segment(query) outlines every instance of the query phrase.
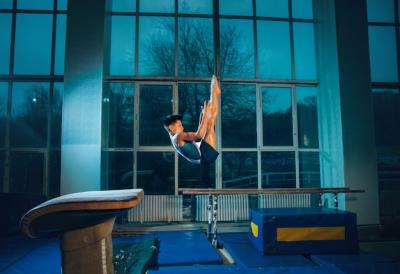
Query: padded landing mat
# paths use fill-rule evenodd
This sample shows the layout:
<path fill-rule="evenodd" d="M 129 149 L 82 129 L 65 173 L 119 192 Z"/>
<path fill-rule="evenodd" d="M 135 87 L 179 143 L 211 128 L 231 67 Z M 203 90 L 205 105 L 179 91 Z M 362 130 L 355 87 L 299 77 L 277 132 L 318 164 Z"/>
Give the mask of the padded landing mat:
<path fill-rule="evenodd" d="M 334 265 L 346 273 L 353 274 L 379 274 L 383 273 L 388 274 L 400 274 L 400 258 L 383 256 L 378 255 L 364 254 L 353 255 L 349 254 L 350 255 L 315 255 L 311 256 L 311 259 L 322 266 Z"/>

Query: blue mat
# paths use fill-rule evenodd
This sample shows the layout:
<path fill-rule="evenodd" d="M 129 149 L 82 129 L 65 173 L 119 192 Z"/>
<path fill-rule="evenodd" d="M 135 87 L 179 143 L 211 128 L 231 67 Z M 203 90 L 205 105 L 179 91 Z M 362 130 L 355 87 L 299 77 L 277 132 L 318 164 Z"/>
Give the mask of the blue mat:
<path fill-rule="evenodd" d="M 195 266 L 166 267 L 162 267 L 157 270 L 149 270 L 147 274 L 214 274 L 266 274 L 264 273 L 273 274 L 327 274 L 325 273 L 345 274 L 339 270 L 330 271 L 330 268 L 312 267 L 274 267 L 252 268 L 244 268 L 242 267 L 225 265 L 207 266 L 193 265 Z"/>
<path fill-rule="evenodd" d="M 322 266 L 334 265 L 346 273 L 353 274 L 379 274 L 383 273 L 388 274 L 396 274 L 400 273 L 400 258 L 384 256 L 368 254 L 360 254 L 356 255 L 315 255 L 311 256 L 311 259 Z"/>
<path fill-rule="evenodd" d="M 158 266 L 177 266 L 184 265 L 205 264 L 209 265 L 218 264 L 222 264 L 222 259 L 216 250 L 212 246 L 207 239 L 205 233 L 199 230 L 193 231 L 182 231 L 160 232 L 139 236 L 131 237 L 121 237 L 113 239 L 113 243 L 134 243 L 142 240 L 147 237 L 154 236 L 160 240 L 160 248 L 158 256 Z"/>
<path fill-rule="evenodd" d="M 225 247 L 233 257 L 236 263 L 239 265 L 247 267 L 277 267 L 281 266 L 285 267 L 292 266 L 315 266 L 315 264 L 301 255 L 277 255 L 265 256 L 254 247 L 249 241 L 247 233 L 226 233 L 224 234 L 219 234 L 219 241 L 221 241 Z"/>

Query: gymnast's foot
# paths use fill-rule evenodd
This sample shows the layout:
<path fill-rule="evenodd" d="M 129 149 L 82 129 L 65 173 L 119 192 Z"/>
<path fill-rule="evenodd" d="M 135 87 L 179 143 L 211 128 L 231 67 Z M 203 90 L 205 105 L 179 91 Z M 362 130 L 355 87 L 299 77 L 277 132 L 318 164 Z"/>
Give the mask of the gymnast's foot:
<path fill-rule="evenodd" d="M 218 81 L 217 77 L 214 74 L 212 77 L 212 83 L 211 81 L 213 95 L 214 94 L 218 96 L 222 93 L 221 92 Z"/>

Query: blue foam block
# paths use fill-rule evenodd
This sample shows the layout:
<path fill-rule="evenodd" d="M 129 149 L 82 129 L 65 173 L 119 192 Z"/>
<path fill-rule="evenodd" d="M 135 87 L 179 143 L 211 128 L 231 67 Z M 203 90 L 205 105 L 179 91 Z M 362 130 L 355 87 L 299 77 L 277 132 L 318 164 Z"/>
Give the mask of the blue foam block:
<path fill-rule="evenodd" d="M 260 251 L 265 254 L 318 254 L 341 253 L 357 253 L 359 249 L 358 242 L 356 220 L 356 215 L 350 212 L 336 209 L 322 208 L 271 208 L 269 209 L 251 209 L 250 214 L 251 222 L 258 228 L 258 235 L 253 234 L 251 228 L 249 232 L 249 238 L 253 245 Z M 297 239 L 293 240 L 290 239 L 280 240 L 277 236 L 279 229 L 308 229 L 312 227 L 317 228 L 325 232 L 320 232 L 319 236 L 323 236 L 327 239 L 321 240 L 301 240 Z M 343 238 L 328 238 L 332 236 L 324 231 L 329 231 L 329 227 L 344 229 L 344 234 Z M 316 234 L 308 234 L 308 237 L 314 236 Z"/>

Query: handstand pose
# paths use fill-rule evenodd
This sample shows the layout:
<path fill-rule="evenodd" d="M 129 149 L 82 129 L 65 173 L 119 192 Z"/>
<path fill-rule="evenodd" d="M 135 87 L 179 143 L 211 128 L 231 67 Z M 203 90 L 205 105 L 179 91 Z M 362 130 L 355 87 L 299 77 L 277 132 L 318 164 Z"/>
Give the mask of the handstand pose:
<path fill-rule="evenodd" d="M 219 105 L 218 100 L 221 93 L 217 78 L 213 74 L 210 90 L 210 100 L 204 102 L 203 109 L 200 115 L 199 124 L 198 128 L 196 132 L 185 132 L 182 123 L 182 115 L 171 115 L 167 116 L 164 122 L 164 127 L 169 134 L 173 146 L 179 154 L 192 163 L 197 164 L 210 164 L 215 161 L 219 154 L 216 150 L 215 125 L 218 114 Z"/>

